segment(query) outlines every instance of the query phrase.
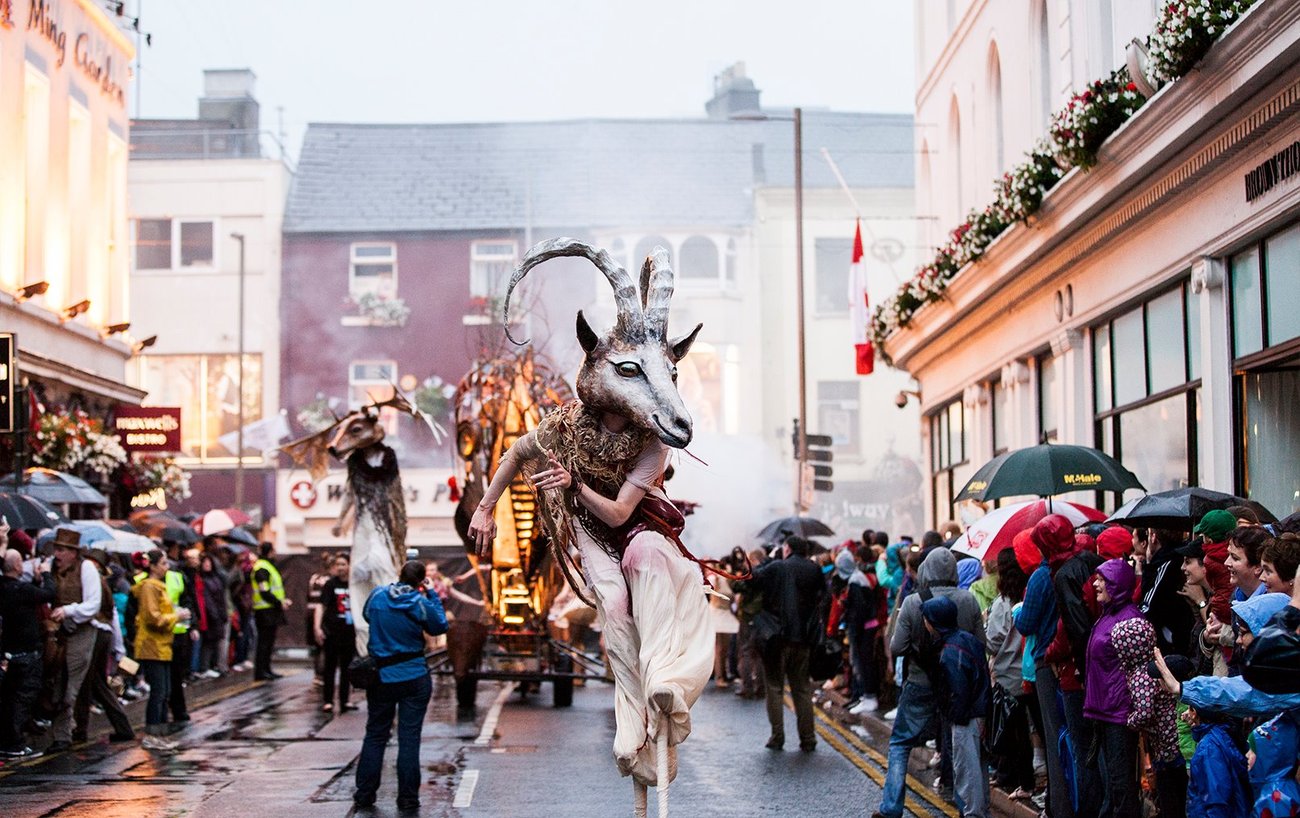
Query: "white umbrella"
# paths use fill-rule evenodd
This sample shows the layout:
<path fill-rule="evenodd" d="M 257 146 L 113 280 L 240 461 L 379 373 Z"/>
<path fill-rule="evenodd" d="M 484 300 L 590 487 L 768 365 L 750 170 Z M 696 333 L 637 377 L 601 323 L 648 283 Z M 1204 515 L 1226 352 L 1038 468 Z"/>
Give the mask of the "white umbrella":
<path fill-rule="evenodd" d="M 117 529 L 102 521 L 93 520 L 89 521 L 76 521 L 70 526 L 83 533 L 93 530 L 100 534 L 89 541 L 91 548 L 101 548 L 110 553 L 124 553 L 145 552 L 158 547 L 153 540 L 138 534 Z M 106 533 L 107 537 L 101 535 Z"/>
<path fill-rule="evenodd" d="M 1032 528 L 1037 522 L 1050 514 L 1058 514 L 1067 518 L 1074 527 L 1105 520 L 1104 513 L 1084 505 L 1056 500 L 1049 505 L 1047 500 L 1034 500 L 1005 506 L 994 510 L 972 524 L 962 536 L 958 538 L 952 547 L 953 551 L 968 554 L 983 560 L 990 554 L 996 554 L 1004 548 L 1011 546 L 1013 537 L 1021 531 Z"/>

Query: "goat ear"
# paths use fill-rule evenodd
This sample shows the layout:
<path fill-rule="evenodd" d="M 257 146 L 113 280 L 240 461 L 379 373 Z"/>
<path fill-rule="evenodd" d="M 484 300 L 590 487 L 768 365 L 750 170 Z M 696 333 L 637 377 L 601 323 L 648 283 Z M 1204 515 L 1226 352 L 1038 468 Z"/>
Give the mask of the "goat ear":
<path fill-rule="evenodd" d="M 675 341 L 669 342 L 669 356 L 674 363 L 679 361 L 686 356 L 703 326 L 701 322 L 687 335 Z"/>
<path fill-rule="evenodd" d="M 578 339 L 585 353 L 591 353 L 593 349 L 597 346 L 599 339 L 586 320 L 581 310 L 577 312 L 576 327 Z"/>

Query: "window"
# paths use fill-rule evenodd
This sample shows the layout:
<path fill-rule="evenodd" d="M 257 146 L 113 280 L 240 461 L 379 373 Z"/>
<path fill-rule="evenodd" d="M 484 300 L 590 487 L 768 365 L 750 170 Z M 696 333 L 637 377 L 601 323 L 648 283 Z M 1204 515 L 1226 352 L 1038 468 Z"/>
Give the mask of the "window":
<path fill-rule="evenodd" d="M 350 253 L 349 292 L 354 300 L 366 295 L 374 295 L 386 299 L 395 298 L 397 293 L 397 253 L 395 243 L 352 243 Z"/>
<path fill-rule="evenodd" d="M 1132 470 L 1150 492 L 1197 484 L 1197 425 L 1199 414 L 1199 390 L 1196 380 L 1199 369 L 1199 316 L 1187 282 L 1182 283 L 1092 329 L 1096 445 Z"/>
<path fill-rule="evenodd" d="M 724 272 L 724 279 L 727 284 L 734 284 L 737 279 L 737 241 L 733 238 L 729 238 L 727 241 Z"/>
<path fill-rule="evenodd" d="M 1004 170 L 1004 137 L 1003 88 L 1000 58 L 996 43 L 991 43 L 988 64 L 988 91 L 991 109 L 990 115 L 992 119 L 991 126 L 994 170 L 999 176 Z"/>
<path fill-rule="evenodd" d="M 815 293 L 816 315 L 840 315 L 847 314 L 849 310 L 849 277 L 852 260 L 852 251 L 853 243 L 851 239 L 831 238 L 817 238 L 815 242 Z"/>
<path fill-rule="evenodd" d="M 1038 95 L 1038 117 L 1040 125 L 1045 129 L 1050 126 L 1052 113 L 1052 89 L 1051 74 L 1052 62 L 1050 28 L 1048 17 L 1046 0 L 1037 0 L 1034 5 L 1033 18 L 1036 30 L 1037 71 L 1035 79 Z"/>
<path fill-rule="evenodd" d="M 136 270 L 166 270 L 172 267 L 171 219 L 137 219 L 136 224 Z"/>
<path fill-rule="evenodd" d="M 702 342 L 696 342 L 688 354 L 679 364 L 678 390 L 693 420 L 695 433 L 713 433 L 725 431 L 727 409 L 724 391 L 724 362 L 723 353 L 726 349 Z"/>
<path fill-rule="evenodd" d="M 965 428 L 964 405 L 961 399 L 956 399 L 936 410 L 928 418 L 931 447 L 932 485 L 934 504 L 934 521 L 941 521 L 958 518 L 953 498 L 964 486 L 970 475 L 970 468 L 968 460 Z"/>
<path fill-rule="evenodd" d="M 949 117 L 949 124 L 948 145 L 951 158 L 951 168 L 955 198 L 955 207 L 954 218 L 959 220 L 963 211 L 965 202 L 962 145 L 962 129 L 960 111 L 956 95 L 951 98 Z"/>
<path fill-rule="evenodd" d="M 822 381 L 817 383 L 818 417 L 817 433 L 831 436 L 834 451 L 857 454 L 860 444 L 860 385 L 858 381 Z"/>
<path fill-rule="evenodd" d="M 141 218 L 136 220 L 135 257 L 137 270 L 213 269 L 215 265 L 215 223 L 210 220 L 186 220 L 162 218 Z"/>
<path fill-rule="evenodd" d="M 681 280 L 718 283 L 720 277 L 719 256 L 716 244 L 710 239 L 700 236 L 692 236 L 684 241 L 681 248 L 677 265 Z"/>
<path fill-rule="evenodd" d="M 23 86 L 23 137 L 25 141 L 24 156 L 19 157 L 18 171 L 22 176 L 25 187 L 22 200 L 23 220 L 18 226 L 19 241 L 25 239 L 23 263 L 27 280 L 46 280 L 51 285 L 45 296 L 48 304 L 70 303 L 73 299 L 69 298 L 62 272 L 50 269 L 45 255 L 47 222 L 47 193 L 50 188 L 50 82 L 44 73 L 31 63 L 25 63 Z"/>
<path fill-rule="evenodd" d="M 515 241 L 505 240 L 475 241 L 471 246 L 470 292 L 472 297 L 488 299 L 503 297 L 509 280 L 517 261 L 517 249 Z"/>
<path fill-rule="evenodd" d="M 1059 440 L 1060 417 L 1059 380 L 1059 365 L 1055 357 L 1049 354 L 1037 358 L 1038 375 L 1037 384 L 1037 396 L 1039 431 L 1039 442 L 1055 442 Z"/>
<path fill-rule="evenodd" d="M 1242 491 L 1282 516 L 1300 506 L 1300 430 L 1295 421 L 1295 407 L 1300 404 L 1300 370 L 1293 359 L 1287 368 L 1276 368 L 1251 372 L 1240 376 L 1241 429 L 1245 438 L 1243 457 L 1244 472 Z"/>
<path fill-rule="evenodd" d="M 358 409 L 370 404 L 391 399 L 394 395 L 394 386 L 397 382 L 397 364 L 393 361 L 353 361 L 349 367 L 348 407 L 352 410 Z M 393 407 L 386 407 L 380 410 L 380 421 L 387 435 L 396 435 L 398 428 L 398 417 Z"/>
<path fill-rule="evenodd" d="M 1012 392 L 1000 380 L 993 382 L 990 386 L 991 395 L 992 433 L 993 452 L 994 456 L 1002 454 L 1010 449 L 1012 410 Z"/>
<path fill-rule="evenodd" d="M 1276 233 L 1230 258 L 1232 332 L 1234 357 L 1242 358 L 1300 338 L 1300 223 Z"/>
<path fill-rule="evenodd" d="M 148 392 L 148 404 L 181 407 L 182 457 L 199 462 L 229 462 L 234 460 L 239 423 L 240 397 L 238 355 L 144 355 L 140 357 L 140 386 Z M 245 428 L 262 418 L 262 362 L 260 354 L 245 354 L 243 369 L 243 421 Z M 260 460 L 261 452 L 246 447 L 244 459 Z"/>

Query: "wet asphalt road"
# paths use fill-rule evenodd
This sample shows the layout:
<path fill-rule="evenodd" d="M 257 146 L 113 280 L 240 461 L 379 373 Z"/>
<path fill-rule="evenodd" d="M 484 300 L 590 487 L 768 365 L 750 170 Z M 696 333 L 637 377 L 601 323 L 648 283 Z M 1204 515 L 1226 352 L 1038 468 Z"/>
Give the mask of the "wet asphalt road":
<path fill-rule="evenodd" d="M 134 744 L 110 745 L 101 739 L 55 756 L 0 768 L 0 814 L 7 818 L 86 816 L 96 818 L 162 818 L 168 816 L 291 818 L 351 816 L 352 777 L 365 721 L 365 709 L 336 716 L 320 713 L 308 671 L 302 670 L 281 680 L 228 691 L 228 697 L 192 708 L 193 723 L 175 735 L 182 747 L 175 755 L 155 755 Z M 571 709 L 551 708 L 549 688 L 526 699 L 516 692 L 503 699 L 494 731 L 482 729 L 500 687 L 482 683 L 476 722 L 456 722 L 449 683 L 437 683 L 421 746 L 423 816 L 630 816 L 632 783 L 617 775 L 610 754 L 613 731 L 612 688 L 600 683 L 577 689 Z M 768 733 L 762 702 L 742 701 L 728 691 L 709 688 L 694 709 L 694 732 L 680 751 L 680 775 L 672 787 L 671 814 L 701 816 L 866 816 L 878 806 L 881 759 L 869 740 L 819 716 L 819 744 L 816 753 L 774 752 L 762 747 Z M 392 744 L 377 807 L 373 816 L 396 815 Z M 919 790 L 908 795 L 912 815 L 956 815 Z M 786 736 L 794 737 L 793 713 L 786 711 Z"/>

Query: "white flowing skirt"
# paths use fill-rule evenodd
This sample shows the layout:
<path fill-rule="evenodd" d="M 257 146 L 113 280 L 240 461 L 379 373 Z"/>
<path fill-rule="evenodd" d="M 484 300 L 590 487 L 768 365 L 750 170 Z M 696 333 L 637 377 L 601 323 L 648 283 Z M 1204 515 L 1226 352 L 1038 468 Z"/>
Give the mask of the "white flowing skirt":
<path fill-rule="evenodd" d="M 667 714 L 670 782 L 676 775 L 675 746 L 686 739 L 691 730 L 690 709 L 701 693 L 712 672 L 714 653 L 714 631 L 700 568 L 680 554 L 675 545 L 657 532 L 643 531 L 631 541 L 620 564 L 575 526 L 585 577 L 598 608 L 609 664 L 615 680 L 615 706 L 616 728 L 613 753 L 620 772 L 650 786 L 657 786 L 655 744 L 662 716 Z"/>

